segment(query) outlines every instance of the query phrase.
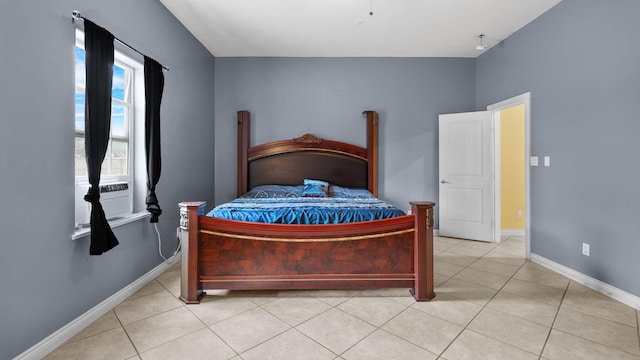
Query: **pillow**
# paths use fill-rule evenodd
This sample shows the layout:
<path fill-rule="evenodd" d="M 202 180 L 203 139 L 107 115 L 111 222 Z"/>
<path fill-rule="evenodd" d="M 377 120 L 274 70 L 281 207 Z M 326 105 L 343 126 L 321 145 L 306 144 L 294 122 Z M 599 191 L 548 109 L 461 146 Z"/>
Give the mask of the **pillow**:
<path fill-rule="evenodd" d="M 304 187 L 302 193 L 302 197 L 328 197 L 329 183 L 325 181 L 309 179 L 304 179 Z"/>
<path fill-rule="evenodd" d="M 297 198 L 301 196 L 302 186 L 286 185 L 260 185 L 253 188 L 246 193 L 240 196 L 242 198 L 253 198 L 251 199 L 260 198 Z"/>
<path fill-rule="evenodd" d="M 373 194 L 366 189 L 350 188 L 341 187 L 336 185 L 331 185 L 330 192 L 331 197 L 339 198 L 354 199 L 364 199 L 373 198 Z"/>
<path fill-rule="evenodd" d="M 304 185 L 312 184 L 314 185 L 323 186 L 328 189 L 329 185 L 330 184 L 326 181 L 310 179 L 304 179 Z"/>

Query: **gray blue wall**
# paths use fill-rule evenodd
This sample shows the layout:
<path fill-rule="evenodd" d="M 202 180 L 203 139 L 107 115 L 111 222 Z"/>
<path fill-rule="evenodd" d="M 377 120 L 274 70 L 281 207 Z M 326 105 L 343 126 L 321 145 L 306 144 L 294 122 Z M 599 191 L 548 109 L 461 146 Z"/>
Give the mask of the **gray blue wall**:
<path fill-rule="evenodd" d="M 114 229 L 121 245 L 101 256 L 89 257 L 88 238 L 71 241 L 74 225 L 74 25 L 71 21 L 71 12 L 76 9 L 133 46 L 171 68 L 166 75 L 162 111 L 163 173 L 157 188 L 159 200 L 164 211 L 159 224 L 166 257 L 176 248 L 175 229 L 178 224 L 177 202 L 187 200 L 213 200 L 213 147 L 214 59 L 157 0 L 86 0 L 81 2 L 68 0 L 38 0 L 16 1 L 1 0 L 0 9 L 0 197 L 2 206 L 0 221 L 0 359 L 9 359 L 21 353 L 160 264 L 155 233 L 148 221 L 139 221 Z M 187 156 L 186 149 L 196 149 L 196 153 Z M 188 172 L 197 172 L 199 176 L 183 176 Z"/>
<path fill-rule="evenodd" d="M 216 58 L 216 138 L 216 203 L 227 201 L 236 195 L 236 132 L 235 111 L 248 109 L 252 115 L 251 144 L 257 144 L 270 141 L 296 137 L 308 132 L 318 136 L 354 143 L 364 147 L 366 143 L 366 126 L 362 110 L 375 110 L 379 112 L 380 125 L 380 162 L 379 181 L 380 197 L 404 209 L 409 209 L 408 201 L 437 199 L 438 185 L 437 124 L 438 114 L 475 110 L 475 59 L 428 58 Z"/>
<path fill-rule="evenodd" d="M 533 155 L 551 156 L 551 167 L 531 167 L 531 249 L 534 253 L 640 297 L 640 263 L 639 218 L 640 188 L 637 183 L 640 172 L 640 49 L 637 45 L 640 38 L 640 3 L 636 0 L 564 0 L 555 7 L 477 59 L 476 103 L 479 108 L 525 92 L 531 91 L 531 150 Z M 582 242 L 590 243 L 591 255 L 587 257 L 581 254 Z"/>

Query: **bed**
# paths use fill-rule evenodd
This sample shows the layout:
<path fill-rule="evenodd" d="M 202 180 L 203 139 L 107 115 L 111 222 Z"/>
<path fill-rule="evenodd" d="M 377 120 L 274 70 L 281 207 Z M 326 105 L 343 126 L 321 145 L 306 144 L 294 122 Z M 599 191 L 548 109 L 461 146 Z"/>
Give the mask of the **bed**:
<path fill-rule="evenodd" d="M 348 289 L 408 288 L 417 301 L 428 301 L 434 297 L 433 258 L 433 215 L 434 203 L 429 201 L 410 202 L 410 213 L 382 219 L 343 223 L 309 224 L 270 223 L 223 219 L 205 215 L 206 202 L 180 202 L 180 223 L 179 234 L 182 251 L 180 299 L 186 303 L 199 303 L 208 290 L 227 289 L 231 290 Z M 365 189 L 374 196 L 378 197 L 378 114 L 374 111 L 363 111 L 367 127 L 366 148 L 343 142 L 321 139 L 309 133 L 294 139 L 276 141 L 254 146 L 249 145 L 250 117 L 249 111 L 239 111 L 237 115 L 238 127 L 237 196 L 241 197 L 253 189 L 271 185 L 293 186 L 303 184 L 306 179 L 320 179 L 334 186 L 350 189 Z"/>

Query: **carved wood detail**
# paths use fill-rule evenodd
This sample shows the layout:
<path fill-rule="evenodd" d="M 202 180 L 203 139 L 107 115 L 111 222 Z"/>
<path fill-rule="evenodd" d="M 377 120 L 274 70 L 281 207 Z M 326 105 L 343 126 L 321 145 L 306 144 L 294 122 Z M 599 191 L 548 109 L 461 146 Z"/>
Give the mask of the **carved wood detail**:
<path fill-rule="evenodd" d="M 434 209 L 432 208 L 428 208 L 427 211 L 426 228 L 428 229 L 432 229 L 434 225 Z"/>
<path fill-rule="evenodd" d="M 306 134 L 299 137 L 293 139 L 294 142 L 298 144 L 318 144 L 322 143 L 323 139 L 319 138 L 312 134 Z"/>

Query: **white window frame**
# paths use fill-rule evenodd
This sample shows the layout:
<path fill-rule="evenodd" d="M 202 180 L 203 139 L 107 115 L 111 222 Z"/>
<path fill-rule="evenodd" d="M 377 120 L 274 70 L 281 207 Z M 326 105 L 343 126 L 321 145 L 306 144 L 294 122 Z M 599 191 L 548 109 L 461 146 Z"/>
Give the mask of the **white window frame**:
<path fill-rule="evenodd" d="M 131 188 L 133 184 L 133 178 L 135 155 L 135 132 L 136 114 L 136 73 L 144 70 L 143 64 L 115 49 L 114 54 L 114 64 L 120 67 L 131 71 L 130 82 L 129 102 L 123 101 L 112 97 L 112 104 L 124 106 L 127 113 L 127 137 L 115 137 L 116 140 L 127 140 L 128 144 L 127 158 L 127 174 L 123 175 L 102 175 L 100 185 L 118 182 L 127 182 Z M 84 49 L 84 32 L 78 29 L 76 31 L 76 45 Z M 88 184 L 88 176 L 76 176 L 75 182 L 76 186 Z M 76 83 L 76 90 L 85 90 Z"/>
<path fill-rule="evenodd" d="M 112 103 L 128 106 L 128 158 L 127 162 L 128 170 L 126 175 L 109 175 L 101 176 L 100 185 L 118 182 L 127 182 L 130 193 L 129 214 L 121 218 L 109 221 L 112 228 L 134 221 L 148 217 L 149 213 L 142 206 L 136 206 L 136 201 L 144 198 L 144 189 L 146 189 L 146 168 L 144 164 L 144 141 L 136 141 L 137 136 L 144 135 L 144 63 L 125 53 L 126 47 L 120 51 L 116 48 L 114 52 L 114 64 L 132 70 L 130 81 L 131 90 L 127 96 L 130 100 L 129 104 L 125 103 L 118 99 L 112 98 Z M 89 227 L 79 227 L 77 223 L 71 239 L 75 240 L 90 234 Z M 83 176 L 75 176 L 75 188 L 85 187 L 89 184 L 87 175 Z M 76 44 L 84 49 L 84 32 L 80 29 L 76 29 Z M 75 202 L 85 202 L 82 196 L 76 190 Z M 74 124 L 74 142 L 76 132 Z"/>

